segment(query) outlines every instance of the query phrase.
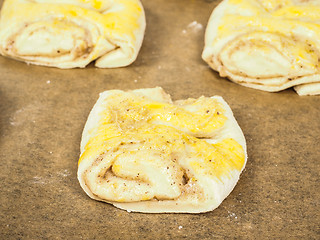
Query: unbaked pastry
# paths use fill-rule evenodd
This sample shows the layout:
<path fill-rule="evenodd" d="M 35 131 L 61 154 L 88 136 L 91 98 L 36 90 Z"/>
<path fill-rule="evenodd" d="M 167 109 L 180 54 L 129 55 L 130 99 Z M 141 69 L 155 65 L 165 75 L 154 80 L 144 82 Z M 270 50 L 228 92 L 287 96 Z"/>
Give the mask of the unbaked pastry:
<path fill-rule="evenodd" d="M 136 59 L 143 40 L 145 28 L 145 17 L 143 8 L 139 0 L 18 0 L 5 0 L 1 11 L 0 28 L 0 54 L 29 63 L 40 65 L 51 66 L 61 68 L 67 68 L 84 67 L 92 61 L 96 60 L 95 65 L 101 68 L 109 68 L 126 66 L 132 63 Z"/>
<path fill-rule="evenodd" d="M 112 90 L 101 93 L 89 116 L 83 132 L 81 143 L 81 153 L 78 169 L 78 177 L 81 187 L 91 198 L 110 203 L 119 208 L 129 211 L 152 213 L 175 212 L 200 213 L 213 210 L 226 198 L 235 186 L 246 163 L 247 159 L 245 138 L 232 113 L 231 109 L 221 97 L 216 96 L 209 98 L 203 97 L 172 102 L 171 97 L 159 88 L 141 89 L 130 91 Z"/>
<path fill-rule="evenodd" d="M 216 7 L 211 15 L 206 30 L 204 50 L 202 56 L 207 63 L 223 77 L 227 77 L 231 80 L 245 86 L 266 91 L 274 92 L 295 86 L 303 85 L 303 91 L 296 90 L 301 95 L 313 95 L 320 94 L 319 88 L 315 90 L 307 85 L 320 82 L 320 0 L 224 0 Z M 298 87 L 294 89 L 302 89 Z"/>

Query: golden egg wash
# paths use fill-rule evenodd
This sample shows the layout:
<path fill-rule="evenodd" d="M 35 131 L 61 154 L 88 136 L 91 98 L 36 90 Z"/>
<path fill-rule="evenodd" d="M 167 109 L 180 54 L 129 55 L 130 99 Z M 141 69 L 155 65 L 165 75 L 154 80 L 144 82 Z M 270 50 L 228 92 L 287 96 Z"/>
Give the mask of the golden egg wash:
<path fill-rule="evenodd" d="M 150 213 L 163 212 L 183 212 L 198 213 L 214 210 L 232 190 L 239 178 L 240 174 L 245 166 L 247 157 L 245 139 L 241 130 L 234 117 L 230 108 L 220 96 L 192 98 L 184 100 L 172 101 L 161 87 L 148 89 L 139 89 L 130 91 L 112 90 L 101 93 L 100 97 L 90 113 L 82 135 L 81 148 L 78 170 L 78 177 L 80 184 L 84 190 L 91 198 L 109 203 L 124 210 Z"/>

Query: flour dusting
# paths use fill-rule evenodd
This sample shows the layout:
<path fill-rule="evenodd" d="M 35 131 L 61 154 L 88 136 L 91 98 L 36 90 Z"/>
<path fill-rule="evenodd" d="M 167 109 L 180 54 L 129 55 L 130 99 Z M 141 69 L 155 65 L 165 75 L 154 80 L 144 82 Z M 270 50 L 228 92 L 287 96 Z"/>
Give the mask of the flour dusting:
<path fill-rule="evenodd" d="M 30 182 L 30 183 L 37 184 L 46 184 L 48 183 L 47 179 L 44 178 L 39 176 L 34 176 Z"/>
<path fill-rule="evenodd" d="M 10 119 L 10 125 L 14 126 L 18 126 L 23 125 L 28 122 L 36 123 L 37 117 L 40 114 L 43 107 L 43 106 L 38 103 L 34 103 L 36 104 L 30 104 L 16 111 Z"/>
<path fill-rule="evenodd" d="M 64 169 L 64 170 L 57 173 L 58 176 L 66 177 L 71 175 L 71 173 L 66 169 Z"/>

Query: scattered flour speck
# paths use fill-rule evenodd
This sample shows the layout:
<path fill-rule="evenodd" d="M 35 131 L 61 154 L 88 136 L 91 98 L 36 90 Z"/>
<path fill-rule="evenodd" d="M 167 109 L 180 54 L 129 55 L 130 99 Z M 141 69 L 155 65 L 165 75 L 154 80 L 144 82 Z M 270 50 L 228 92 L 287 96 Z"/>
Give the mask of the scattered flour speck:
<path fill-rule="evenodd" d="M 64 169 L 64 170 L 57 173 L 57 175 L 64 177 L 66 177 L 70 175 L 71 175 L 70 172 L 66 169 Z"/>
<path fill-rule="evenodd" d="M 193 31 L 197 32 L 203 29 L 203 25 L 197 22 L 198 21 L 195 21 L 191 22 L 188 26 L 187 25 L 188 29 L 192 29 Z"/>
<path fill-rule="evenodd" d="M 46 179 L 38 176 L 37 176 L 33 177 L 33 179 L 29 182 L 36 184 L 46 184 L 47 183 Z"/>
<path fill-rule="evenodd" d="M 235 213 L 228 211 L 228 215 L 227 218 L 232 218 L 236 220 L 239 218 Z"/>

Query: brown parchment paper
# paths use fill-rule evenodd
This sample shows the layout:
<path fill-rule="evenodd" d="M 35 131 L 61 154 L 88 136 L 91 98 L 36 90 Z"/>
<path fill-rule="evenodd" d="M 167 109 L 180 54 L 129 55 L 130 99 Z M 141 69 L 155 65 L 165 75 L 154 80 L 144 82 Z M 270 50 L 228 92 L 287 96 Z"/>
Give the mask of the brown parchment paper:
<path fill-rule="evenodd" d="M 111 69 L 97 69 L 91 65 L 84 69 L 63 70 L 36 66 L 0 57 L 0 239 L 231 239 L 320 239 L 319 199 L 320 97 L 300 97 L 291 89 L 276 93 L 269 93 L 243 87 L 221 78 L 201 60 L 205 27 L 212 10 L 221 1 L 189 0 L 143 0 L 147 19 L 147 28 L 142 48 L 135 63 L 125 68 Z M 111 89 L 134 89 L 161 86 L 176 100 L 181 98 L 220 95 L 229 103 L 246 137 L 248 148 L 248 163 L 235 189 L 215 211 L 203 214 L 151 214 L 129 213 L 102 202 L 91 200 L 80 187 L 76 176 L 81 134 L 88 115 L 100 92 Z"/>

